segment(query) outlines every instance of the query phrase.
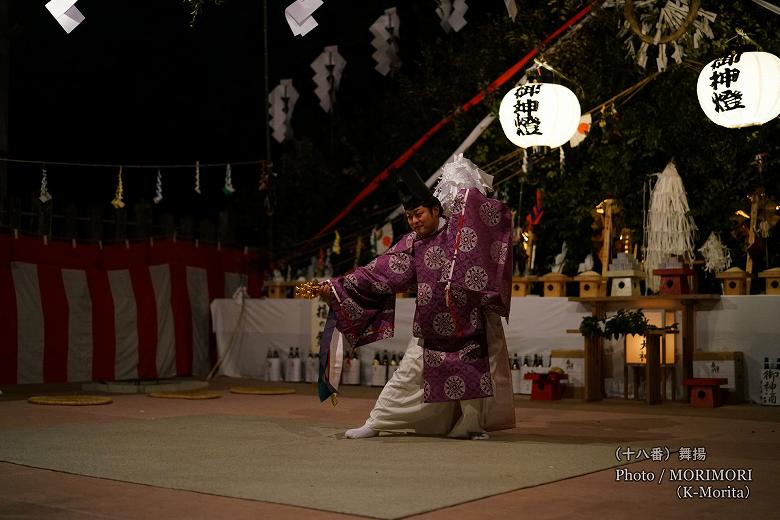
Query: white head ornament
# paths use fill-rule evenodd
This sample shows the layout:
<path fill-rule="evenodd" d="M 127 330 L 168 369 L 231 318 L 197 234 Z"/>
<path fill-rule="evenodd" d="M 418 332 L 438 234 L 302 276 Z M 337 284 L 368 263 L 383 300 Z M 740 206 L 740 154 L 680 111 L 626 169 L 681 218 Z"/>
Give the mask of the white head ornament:
<path fill-rule="evenodd" d="M 477 188 L 482 194 L 486 194 L 486 190 L 491 188 L 493 177 L 487 174 L 481 170 L 461 153 L 455 156 L 454 160 L 445 164 L 441 169 L 441 174 L 437 185 L 434 191 L 434 196 L 438 198 L 442 205 L 445 216 L 450 216 L 452 205 L 460 189 Z"/>

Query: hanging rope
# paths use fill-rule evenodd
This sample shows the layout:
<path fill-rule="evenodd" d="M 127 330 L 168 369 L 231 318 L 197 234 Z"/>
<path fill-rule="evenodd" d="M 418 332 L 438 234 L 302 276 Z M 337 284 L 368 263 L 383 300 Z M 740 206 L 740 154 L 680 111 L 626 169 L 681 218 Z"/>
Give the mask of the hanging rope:
<path fill-rule="evenodd" d="M 690 0 L 690 4 L 687 16 L 681 25 L 673 32 L 666 36 L 662 36 L 657 39 L 644 33 L 636 17 L 634 10 L 634 0 L 626 0 L 624 7 L 624 15 L 632 31 L 645 43 L 657 45 L 661 45 L 678 40 L 688 29 L 694 22 L 698 14 L 700 4 L 700 0 Z"/>
<path fill-rule="evenodd" d="M 536 47 L 484 89 L 470 99 L 459 108 L 445 117 L 430 129 L 409 148 L 369 182 L 347 206 L 318 232 L 313 238 L 318 238 L 327 232 L 345 217 L 362 200 L 377 189 L 381 183 L 387 179 L 392 171 L 397 170 L 411 158 L 429 139 L 458 115 L 481 103 L 487 94 L 494 92 L 519 72 L 547 45 L 559 37 L 589 13 L 600 1 L 596 0 L 581 10 L 547 37 Z"/>

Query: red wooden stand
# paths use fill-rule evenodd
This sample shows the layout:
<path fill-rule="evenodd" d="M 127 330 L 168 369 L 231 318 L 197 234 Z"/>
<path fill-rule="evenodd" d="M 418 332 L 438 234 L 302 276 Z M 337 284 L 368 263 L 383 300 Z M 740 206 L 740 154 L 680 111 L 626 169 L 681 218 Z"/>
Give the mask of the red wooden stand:
<path fill-rule="evenodd" d="M 560 400 L 562 395 L 562 388 L 560 381 L 569 378 L 566 374 L 554 373 L 527 373 L 523 378 L 533 380 L 531 398 L 533 400 Z"/>
<path fill-rule="evenodd" d="M 695 271 L 685 268 L 668 268 L 664 269 L 654 269 L 653 274 L 661 277 L 659 289 L 659 294 L 681 295 L 690 294 L 690 288 L 688 282 L 688 276 L 693 275 Z"/>
<path fill-rule="evenodd" d="M 728 379 L 724 378 L 688 378 L 683 381 L 684 386 L 690 386 L 690 404 L 694 407 L 717 407 L 723 404 L 722 394 L 720 386 L 728 383 Z"/>

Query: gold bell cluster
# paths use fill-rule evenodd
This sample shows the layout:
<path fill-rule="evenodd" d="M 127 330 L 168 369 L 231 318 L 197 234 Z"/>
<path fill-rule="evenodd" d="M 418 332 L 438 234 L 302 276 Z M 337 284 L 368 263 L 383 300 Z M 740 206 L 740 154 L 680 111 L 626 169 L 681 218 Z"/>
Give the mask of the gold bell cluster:
<path fill-rule="evenodd" d="M 319 296 L 319 291 L 320 283 L 316 280 L 312 280 L 296 284 L 295 289 L 295 298 L 305 298 L 310 299 L 315 298 Z"/>

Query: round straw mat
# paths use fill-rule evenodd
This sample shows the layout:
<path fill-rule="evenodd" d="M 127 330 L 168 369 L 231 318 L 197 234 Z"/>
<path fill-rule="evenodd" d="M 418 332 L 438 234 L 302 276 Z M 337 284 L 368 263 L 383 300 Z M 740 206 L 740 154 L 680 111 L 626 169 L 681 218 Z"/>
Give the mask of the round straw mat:
<path fill-rule="evenodd" d="M 252 387 L 234 387 L 230 389 L 230 393 L 239 394 L 262 395 L 274 395 L 295 394 L 296 390 L 292 388 Z"/>
<path fill-rule="evenodd" d="M 218 392 L 203 390 L 191 390 L 187 391 L 163 391 L 153 392 L 148 394 L 150 397 L 176 399 L 186 399 L 195 400 L 220 398 L 222 394 Z"/>
<path fill-rule="evenodd" d="M 49 405 L 82 406 L 111 404 L 113 402 L 112 397 L 92 395 L 53 395 L 45 396 L 32 396 L 27 401 L 34 404 Z"/>

